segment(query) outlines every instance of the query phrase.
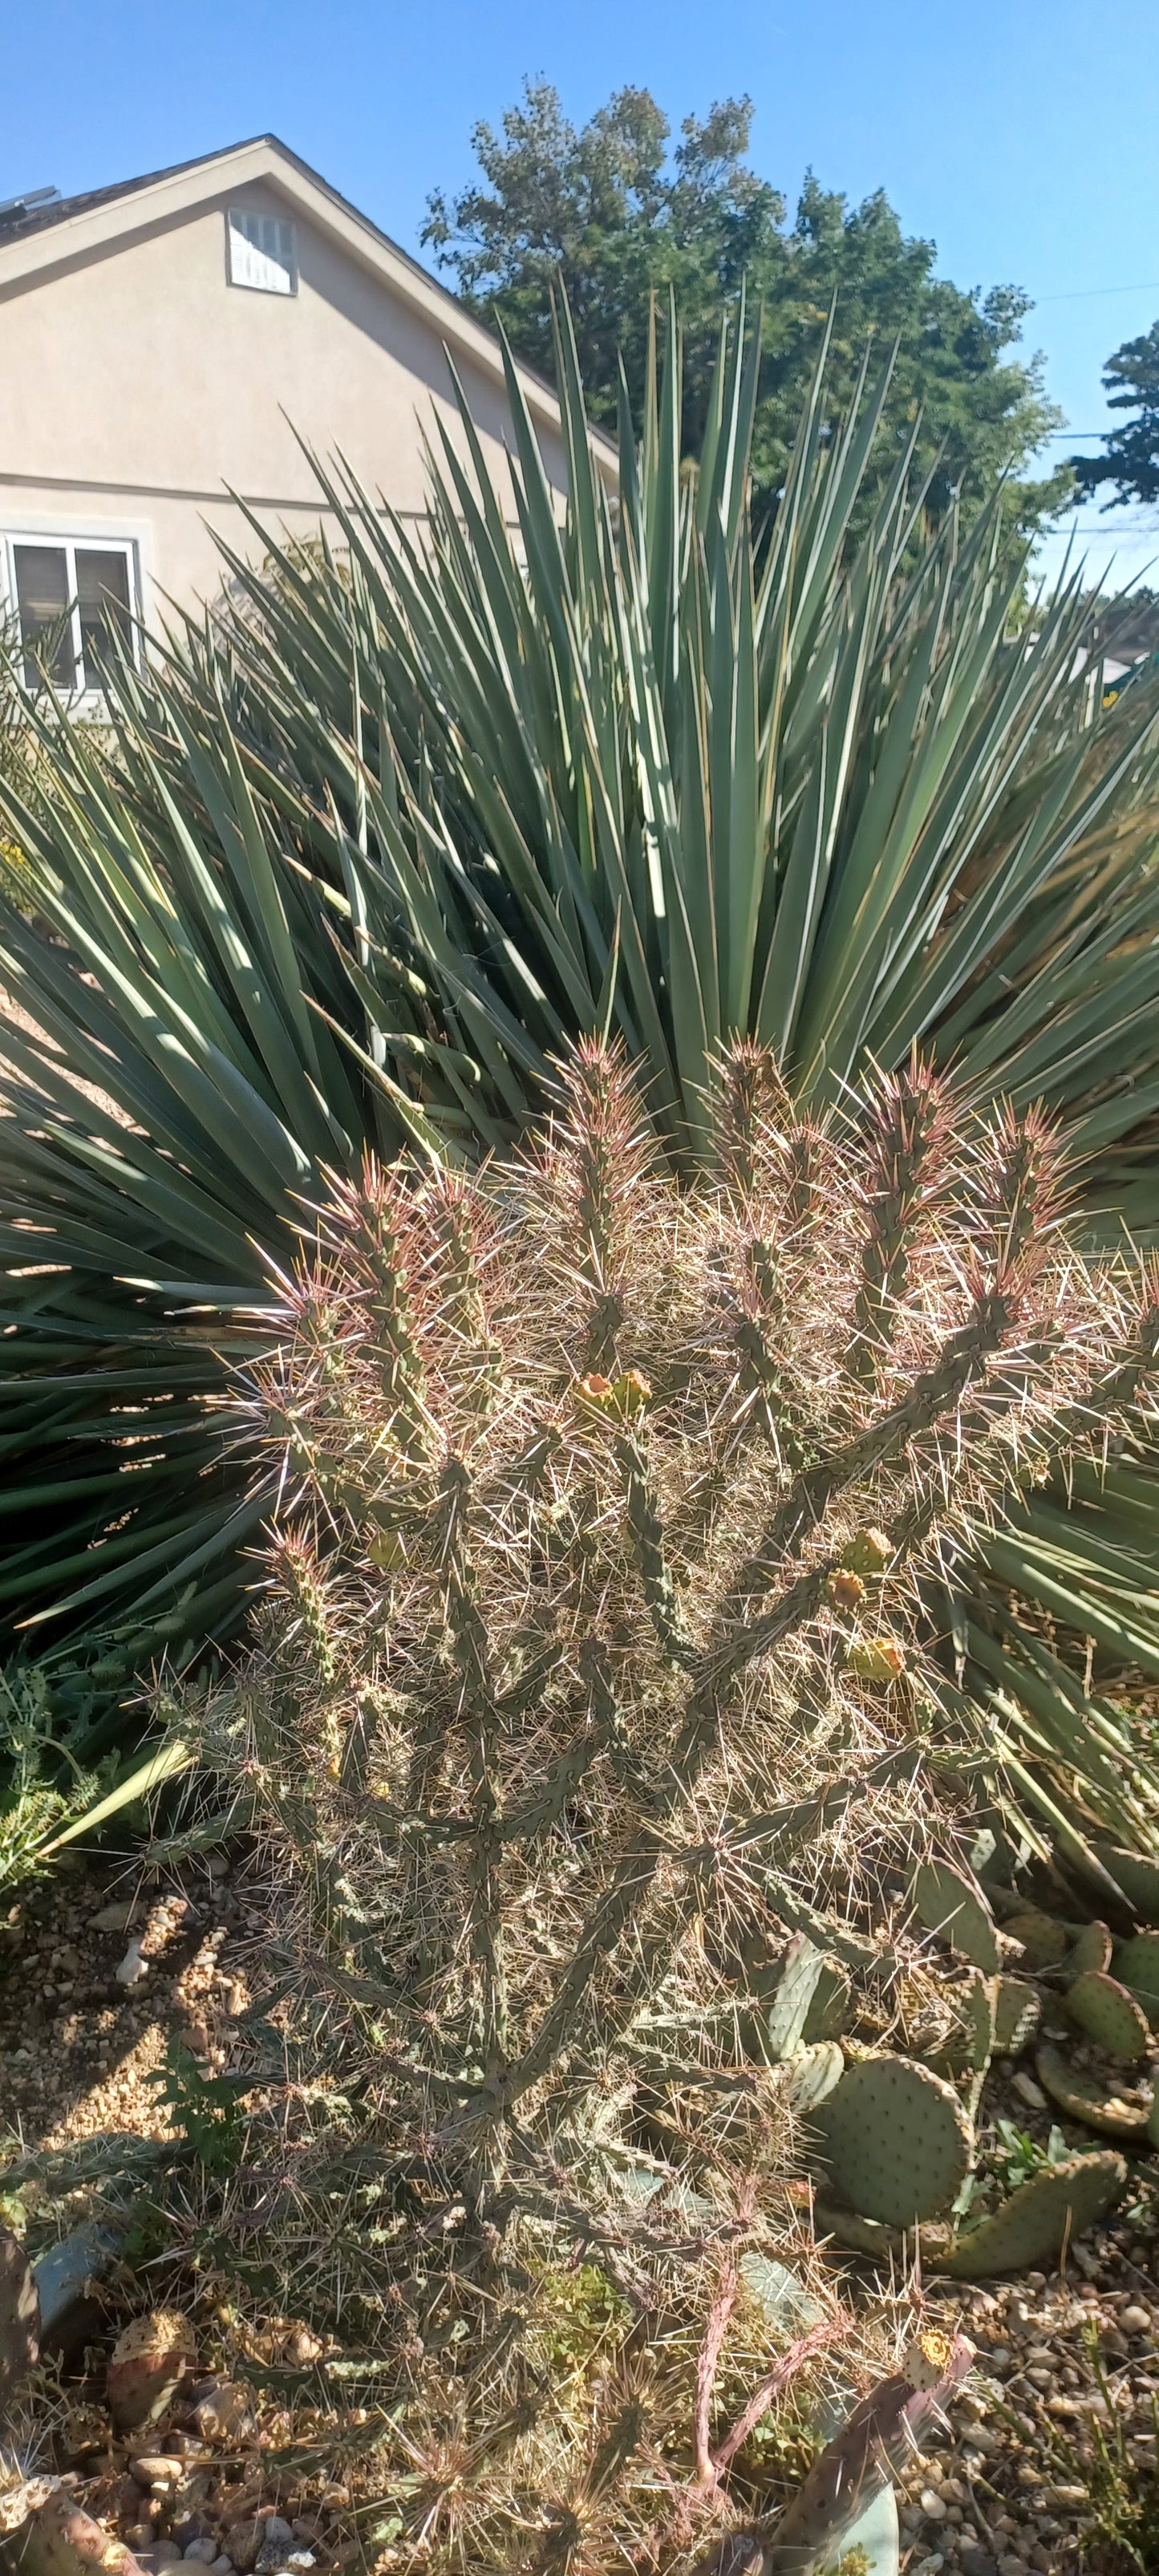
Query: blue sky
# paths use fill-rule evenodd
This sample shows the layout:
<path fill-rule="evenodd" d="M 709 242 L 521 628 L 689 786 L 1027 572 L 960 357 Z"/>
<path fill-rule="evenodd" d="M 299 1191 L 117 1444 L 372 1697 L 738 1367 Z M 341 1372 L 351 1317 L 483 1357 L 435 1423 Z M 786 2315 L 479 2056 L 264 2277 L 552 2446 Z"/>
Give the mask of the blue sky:
<path fill-rule="evenodd" d="M 39 0 L 32 9 L 4 0 L 0 12 L 8 107 L 0 133 L 0 198 L 51 181 L 68 193 L 177 161 L 262 130 L 275 131 L 406 247 L 416 251 L 427 189 L 467 179 L 472 121 L 498 118 L 527 74 L 553 79 L 577 121 L 624 83 L 650 86 L 673 121 L 741 90 L 754 99 L 753 161 L 792 200 L 806 166 L 855 199 L 883 185 L 908 229 L 934 238 L 941 270 L 964 286 L 1016 282 L 1037 299 L 1024 338 L 1047 357 L 1047 386 L 1076 433 L 1096 431 L 1108 418 L 1099 380 L 1107 353 L 1159 315 L 1159 0 L 1116 11 L 1065 0 L 1031 0 L 1015 11 L 995 0 L 835 0 L 807 10 L 776 0 L 720 0 L 674 9 L 671 0 L 420 0 L 184 0 Z M 1120 509 L 1103 520 L 1087 503 L 1078 533 L 1093 573 L 1114 553 L 1123 579 L 1159 553 L 1159 514 Z"/>

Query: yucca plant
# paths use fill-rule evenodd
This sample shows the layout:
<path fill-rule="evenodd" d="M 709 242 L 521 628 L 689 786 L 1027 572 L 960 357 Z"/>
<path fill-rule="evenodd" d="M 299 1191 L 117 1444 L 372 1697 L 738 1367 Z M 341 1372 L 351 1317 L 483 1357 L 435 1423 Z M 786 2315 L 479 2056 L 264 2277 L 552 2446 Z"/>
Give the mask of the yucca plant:
<path fill-rule="evenodd" d="M 776 1048 L 794 1096 L 820 1109 L 868 1064 L 902 1065 L 918 1035 L 953 1069 L 967 1104 L 1048 1102 L 1063 1116 L 1095 1229 L 1153 1231 L 1153 1114 L 1159 1091 L 1154 707 L 1138 690 L 1104 714 L 1097 672 L 1082 667 L 1078 580 L 1014 635 L 990 523 L 960 547 L 952 519 L 930 531 L 905 455 L 860 547 L 848 531 L 880 425 L 883 384 L 868 385 L 843 427 L 827 420 L 821 370 L 771 530 L 750 526 L 746 462 L 757 353 L 741 316 L 726 330 L 700 470 L 679 470 L 680 364 L 675 322 L 653 371 L 641 442 L 625 414 L 617 502 L 592 461 L 566 314 L 560 316 L 560 384 L 572 488 L 561 518 L 511 369 L 512 493 L 489 479 L 466 411 L 431 467 L 431 526 L 418 545 L 343 472 L 319 476 L 335 542 L 299 556 L 260 538 L 261 569 L 231 560 L 233 610 L 118 685 L 112 748 L 61 722 L 42 726 L 43 809 L 7 790 L 6 812 L 37 880 L 37 918 L 0 916 L 0 976 L 27 1014 L 6 1040 L 0 1238 L 8 1279 L 0 1406 L 9 1548 L 0 1582 L 0 1616 L 44 1622 L 72 1698 L 91 1687 L 74 1641 L 99 1631 L 108 1685 L 160 1650 L 178 1658 L 237 1626 L 248 1580 L 241 1554 L 266 1508 L 219 1428 L 223 1362 L 253 1338 L 260 1282 L 325 1168 L 356 1174 L 367 1142 L 389 1157 L 405 1142 L 459 1158 L 506 1143 L 538 1115 L 549 1058 L 568 1033 L 616 1028 L 646 1069 L 648 1107 L 674 1169 L 691 1175 L 706 1150 L 710 1069 L 720 1042 L 741 1032 Z M 1132 1535 L 1100 1495 L 1091 1502 L 1124 1592 L 1137 1584 Z M 1045 1587 L 1033 1521 L 1005 1535 L 1025 1590 Z M 962 1615 L 989 1637 L 1002 1595 L 974 1590 Z"/>
<path fill-rule="evenodd" d="M 230 1686 L 185 1695 L 173 1718 L 265 1841 L 274 1918 L 262 1954 L 270 2081 L 287 2082 L 295 2202 L 316 2197 L 312 2248 L 294 2238 L 292 2295 L 320 2327 L 338 2261 L 350 2344 L 355 2313 L 375 2319 L 385 2502 L 402 2563 L 514 2566 L 667 2564 L 735 2463 L 741 2501 L 757 2457 L 709 2418 L 725 2342 L 767 2393 L 833 2337 L 760 2314 L 752 2252 L 791 2253 L 791 2122 L 839 2047 L 761 2062 L 747 2033 L 769 2005 L 757 1974 L 802 1927 L 847 1966 L 872 2027 L 892 2028 L 902 1970 L 921 1950 L 903 1926 L 914 1859 L 970 1813 L 961 1782 L 989 1753 L 923 1643 L 922 1584 L 946 1535 L 1049 1461 L 1083 1455 L 1147 1404 L 1159 1369 L 1159 1295 L 1076 1265 L 1058 1220 L 1057 1156 L 1041 1119 L 1004 1114 L 964 1131 L 925 1067 L 877 1084 L 857 1113 L 823 1124 L 787 1103 L 770 1050 L 726 1054 L 705 1123 L 709 1173 L 684 1189 L 665 1165 L 621 1050 L 583 1046 L 537 1150 L 473 1177 L 373 1165 L 319 1207 L 279 1297 L 279 1353 L 253 1374 L 247 1402 L 283 1497 L 251 1661 Z M 560 2303 L 560 2248 L 577 2243 L 612 2295 L 576 2333 L 581 2425 L 543 2359 Z M 603 2341 L 593 2431 L 589 2371 Z"/>

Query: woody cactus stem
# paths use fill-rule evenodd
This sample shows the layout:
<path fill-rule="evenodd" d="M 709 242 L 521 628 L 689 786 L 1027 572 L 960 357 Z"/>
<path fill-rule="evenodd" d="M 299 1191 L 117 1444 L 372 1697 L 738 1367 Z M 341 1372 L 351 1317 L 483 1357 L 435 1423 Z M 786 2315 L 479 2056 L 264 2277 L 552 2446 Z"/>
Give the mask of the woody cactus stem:
<path fill-rule="evenodd" d="M 909 1285 L 910 1250 L 937 1200 L 945 1175 L 950 1121 L 945 1088 L 914 1052 L 908 1069 L 883 1083 L 875 1121 L 866 1227 L 854 1313 L 853 1367 L 860 1381 L 872 1382 L 886 1354 L 897 1312 Z"/>
<path fill-rule="evenodd" d="M 656 2022 L 646 2059 L 653 2096 L 683 2082 L 691 2052 L 708 2082 L 734 2064 L 736 2023 L 723 1967 L 719 2014 L 702 2013 L 739 1919 L 774 1941 L 795 1922 L 853 1966 L 872 1958 L 878 1871 L 911 1867 L 944 1793 L 916 1774 L 946 1702 L 920 1643 L 920 1582 L 957 1514 L 1013 1487 L 1027 1456 L 1098 1447 L 1110 1389 L 1123 1417 L 1150 1403 L 1157 1367 L 1149 1295 L 1078 1265 L 1057 1227 L 1048 1136 L 1030 1121 L 960 1134 L 920 1065 L 823 1136 L 796 1123 L 770 1064 L 748 1049 L 722 1066 L 715 1176 L 683 1187 L 653 1159 L 632 1077 L 615 1050 L 581 1048 L 533 1158 L 468 1178 L 375 1168 L 321 1211 L 284 1296 L 282 1346 L 249 1387 L 250 1423 L 287 1466 L 259 1645 L 249 1669 L 201 1712 L 206 1749 L 234 1766 L 244 1737 L 254 1804 L 285 1851 L 292 1905 L 283 1936 L 305 1984 L 365 2022 L 389 2078 L 390 2115 L 477 2211 L 498 2195 L 582 2193 L 609 2146 L 631 2135 L 640 2018 Z M 759 1243 L 771 1282 L 762 1329 L 793 1423 L 756 1412 L 736 1323 Z M 882 1135 L 904 1132 L 917 1175 L 883 1253 Z M 887 1392 L 862 1371 L 869 1279 L 890 1351 Z M 857 1873 L 857 1809 L 872 1821 L 873 1872 Z M 880 1571 L 868 1588 L 847 1573 L 867 1548 Z"/>
<path fill-rule="evenodd" d="M 782 1361 L 786 1346 L 787 1299 L 799 1288 L 808 1254 L 812 1186 L 819 1157 L 820 1131 L 806 1128 L 794 1118 L 769 1051 L 741 1041 L 721 1063 L 716 1104 L 717 1166 L 742 1238 L 735 1285 L 722 1283 L 722 1306 L 737 1349 L 741 1391 L 747 1403 L 737 1433 L 741 1438 L 754 1428 L 762 1429 L 791 1468 L 802 1464 L 798 1415 Z M 781 1188 L 782 1224 L 781 1239 L 774 1245 L 761 1229 L 758 1212 L 766 1204 L 774 1169 Z"/>

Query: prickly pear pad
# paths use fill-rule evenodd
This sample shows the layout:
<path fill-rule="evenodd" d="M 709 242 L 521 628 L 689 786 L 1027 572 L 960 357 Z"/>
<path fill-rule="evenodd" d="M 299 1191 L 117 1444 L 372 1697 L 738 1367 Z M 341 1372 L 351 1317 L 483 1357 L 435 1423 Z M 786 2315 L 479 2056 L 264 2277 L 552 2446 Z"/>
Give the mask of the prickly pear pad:
<path fill-rule="evenodd" d="M 1080 2235 L 1105 2215 L 1125 2185 L 1127 2169 L 1124 2158 L 1112 2150 L 1078 2155 L 1024 2182 L 998 2210 L 962 2238 L 942 2267 L 956 2278 L 986 2278 L 1029 2267 L 1057 2255 L 1064 2242 Z"/>
<path fill-rule="evenodd" d="M 862 2215 L 902 2229 L 939 2214 L 954 2200 L 971 2167 L 972 2125 L 952 2085 L 912 2061 L 882 2055 L 852 2066 L 819 2112 L 814 2125 L 826 2160 L 831 2194 Z"/>

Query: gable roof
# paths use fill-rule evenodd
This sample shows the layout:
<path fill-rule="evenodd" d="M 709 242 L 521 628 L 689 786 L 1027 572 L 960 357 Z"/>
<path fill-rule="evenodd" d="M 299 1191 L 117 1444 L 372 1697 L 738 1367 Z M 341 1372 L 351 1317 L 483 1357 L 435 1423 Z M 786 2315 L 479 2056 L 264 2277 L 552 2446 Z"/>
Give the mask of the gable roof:
<path fill-rule="evenodd" d="M 309 220 L 435 326 L 450 349 L 501 382 L 503 375 L 502 345 L 450 291 L 274 135 L 266 134 L 168 168 L 106 187 L 36 205 L 17 203 L 0 216 L 0 300 L 77 257 L 114 247 L 117 239 L 189 212 L 231 188 L 267 179 Z M 555 390 L 521 361 L 516 369 L 532 418 L 558 431 L 561 419 Z M 592 426 L 592 447 L 605 474 L 615 475 L 616 452 L 611 440 Z"/>
<path fill-rule="evenodd" d="M 69 219 L 76 214 L 122 198 L 182 171 L 200 166 L 198 159 L 69 197 L 54 196 L 40 204 L 16 198 L 0 213 L 0 244 Z"/>

